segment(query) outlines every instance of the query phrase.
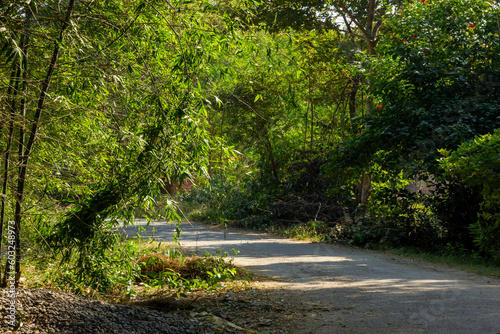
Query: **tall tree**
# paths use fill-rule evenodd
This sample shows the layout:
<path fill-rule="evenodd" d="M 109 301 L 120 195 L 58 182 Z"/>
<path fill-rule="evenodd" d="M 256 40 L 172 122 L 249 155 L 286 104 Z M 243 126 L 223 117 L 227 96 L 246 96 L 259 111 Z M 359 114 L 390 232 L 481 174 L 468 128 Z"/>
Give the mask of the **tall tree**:
<path fill-rule="evenodd" d="M 442 150 L 456 150 L 461 143 L 491 132 L 500 126 L 498 90 L 498 26 L 496 21 L 498 10 L 491 1 L 444 0 L 427 3 L 419 2 L 407 7 L 404 13 L 397 13 L 388 19 L 390 35 L 379 44 L 380 58 L 372 60 L 370 74 L 368 79 L 374 95 L 380 103 L 365 120 L 365 132 L 348 142 L 341 159 L 348 165 L 371 166 L 375 164 L 396 173 L 404 171 L 407 175 L 424 177 L 432 174 L 439 194 L 433 208 L 439 216 L 450 241 L 459 242 L 469 247 L 473 246 L 469 225 L 476 220 L 480 197 L 474 189 L 467 188 L 457 180 L 438 180 L 443 173 L 438 164 Z"/>
<path fill-rule="evenodd" d="M 210 141 L 206 127 L 206 110 L 201 102 L 203 97 L 200 76 L 210 65 L 211 52 L 233 38 L 234 26 L 226 25 L 225 19 L 210 2 L 197 3 L 150 1 L 82 2 L 70 0 L 55 1 L 33 1 L 29 4 L 14 2 L 2 5 L 8 15 L 2 16 L 2 33 L 6 38 L 2 49 L 8 62 L 2 73 L 12 72 L 11 84 L 4 87 L 1 96 L 9 101 L 8 117 L 2 133 L 3 147 L 9 148 L 3 156 L 6 162 L 13 162 L 10 129 L 14 125 L 14 136 L 19 139 L 18 173 L 2 179 L 2 186 L 6 185 L 4 204 L 9 204 L 8 196 L 14 197 L 15 236 L 20 239 L 22 221 L 30 221 L 42 243 L 47 243 L 56 252 L 61 252 L 66 260 L 77 261 L 77 277 L 87 284 L 104 286 L 111 267 L 106 256 L 118 237 L 111 229 L 119 218 L 133 222 L 133 207 L 148 202 L 159 190 L 162 178 L 203 166 Z M 21 260 L 21 240 L 18 239 L 17 267 Z M 64 216 L 53 215 L 53 211 L 64 211 Z M 13 170 L 8 165 L 1 175 Z M 51 205 L 58 210 L 45 210 Z M 168 218 L 176 218 L 171 210 Z M 16 269 L 18 279 L 21 271 Z"/>

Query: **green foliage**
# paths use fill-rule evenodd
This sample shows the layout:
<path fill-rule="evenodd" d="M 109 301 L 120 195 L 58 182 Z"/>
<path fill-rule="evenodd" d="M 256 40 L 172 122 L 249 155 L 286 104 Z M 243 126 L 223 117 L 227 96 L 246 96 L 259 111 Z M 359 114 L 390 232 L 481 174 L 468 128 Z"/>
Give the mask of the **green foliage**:
<path fill-rule="evenodd" d="M 445 243 L 445 234 L 438 218 L 425 206 L 425 202 L 418 195 L 410 193 L 404 190 L 397 191 L 386 188 L 371 198 L 365 214 L 357 218 L 355 223 L 347 229 L 348 232 L 344 229 L 343 233 L 347 233 L 351 243 L 358 245 L 366 245 L 381 244 L 390 245 L 393 247 L 413 247 L 422 249 L 430 252 L 435 251 Z"/>
<path fill-rule="evenodd" d="M 197 208 L 191 211 L 190 218 L 207 221 L 215 223 L 236 223 L 247 227 L 260 228 L 270 223 L 270 216 L 269 205 L 273 197 L 274 187 L 271 182 L 266 186 L 250 177 L 240 180 L 229 180 L 222 175 L 215 175 L 204 185 L 196 189 L 183 200 L 192 208 Z"/>
<path fill-rule="evenodd" d="M 178 295 L 182 293 L 196 289 L 210 289 L 219 287 L 218 283 L 224 281 L 234 279 L 239 277 L 239 273 L 230 260 L 226 260 L 230 253 L 218 250 L 216 257 L 208 253 L 203 257 L 186 257 L 181 253 L 177 253 L 173 256 L 168 257 L 162 254 L 152 254 L 144 256 L 139 259 L 138 263 L 141 268 L 141 276 L 137 277 L 146 284 L 152 287 L 166 287 L 176 290 Z M 236 254 L 238 252 L 231 250 Z"/>
<path fill-rule="evenodd" d="M 334 188 L 341 184 L 336 175 L 329 179 L 322 171 L 324 150 L 342 140 L 351 127 L 350 116 L 345 109 L 346 92 L 352 84 L 346 71 L 352 67 L 347 64 L 356 45 L 336 31 L 298 33 L 294 31 L 283 32 L 270 35 L 263 31 L 254 32 L 246 31 L 246 38 L 258 41 L 254 44 L 241 45 L 236 51 L 236 57 L 217 60 L 223 65 L 232 64 L 230 69 L 224 68 L 224 76 L 214 73 L 210 82 L 214 90 L 208 107 L 212 132 L 224 138 L 223 143 L 229 143 L 242 152 L 240 158 L 248 167 L 246 171 L 240 170 L 235 178 L 230 174 L 234 164 L 219 158 L 218 146 L 211 151 L 212 177 L 208 184 L 195 191 L 187 201 L 199 203 L 193 212 L 202 213 L 191 217 L 202 218 L 219 222 L 234 222 L 251 228 L 263 228 L 276 224 L 291 224 L 298 221 L 332 220 L 339 215 L 338 191 Z M 222 171 L 224 175 L 213 175 Z M 330 212 L 333 217 L 326 217 Z"/>
<path fill-rule="evenodd" d="M 428 199 L 409 200 L 406 195 L 396 202 L 391 200 L 397 198 L 388 194 L 380 195 L 380 185 L 375 182 L 372 197 L 373 203 L 366 210 L 375 235 L 361 237 L 376 240 L 384 239 L 386 231 L 396 231 L 395 245 L 402 242 L 417 246 L 414 241 L 422 237 L 429 237 L 430 245 L 455 242 L 469 249 L 473 248 L 472 238 L 468 227 L 476 218 L 481 197 L 476 186 L 449 175 L 444 175 L 438 161 L 441 157 L 440 150 L 455 150 L 464 142 L 500 127 L 498 90 L 500 54 L 499 33 L 497 25 L 498 9 L 488 1 L 440 0 L 412 3 L 402 9 L 395 9 L 386 16 L 386 35 L 378 45 L 379 58 L 362 59 L 361 70 L 368 80 L 372 96 L 370 113 L 358 121 L 361 133 L 350 138 L 333 153 L 326 169 L 330 172 L 340 168 L 352 175 L 369 172 L 376 172 L 379 167 L 395 176 L 402 171 L 407 178 L 425 180 L 434 190 Z M 409 235 L 416 236 L 415 240 L 408 240 Z M 364 233 L 365 227 L 362 223 L 359 228 Z"/>
<path fill-rule="evenodd" d="M 196 106 L 186 103 L 185 98 L 189 91 L 189 86 L 186 82 L 187 76 L 177 81 L 177 97 L 158 94 L 167 87 L 157 83 L 155 78 L 151 77 L 150 66 L 140 56 L 135 61 L 142 62 L 143 72 L 151 81 L 150 98 L 143 100 L 147 105 L 141 105 L 134 98 L 135 92 L 127 89 L 127 84 L 139 79 L 131 73 L 122 72 L 117 68 L 124 63 L 114 65 L 111 76 L 124 83 L 122 92 L 128 99 L 128 109 L 123 114 L 131 114 L 131 120 L 141 122 L 134 124 L 134 135 L 141 137 L 141 142 L 134 142 L 134 138 L 128 139 L 118 135 L 116 139 L 126 144 L 116 149 L 117 158 L 107 172 L 114 175 L 111 179 L 105 179 L 91 186 L 91 190 L 74 203 L 75 207 L 62 221 L 57 224 L 48 239 L 54 249 L 63 251 L 63 261 L 69 261 L 71 253 L 79 254 L 77 278 L 82 278 L 97 275 L 97 281 L 104 282 L 105 271 L 101 268 L 105 263 L 106 251 L 113 245 L 115 238 L 111 237 L 105 219 L 119 213 L 131 200 L 136 199 L 140 202 L 158 187 L 155 183 L 163 173 L 175 173 L 174 168 L 163 163 L 167 156 L 182 152 L 189 154 L 189 149 L 180 144 L 172 144 L 170 136 L 182 129 L 185 134 L 192 134 L 191 125 L 174 121 L 174 117 L 195 116 L 195 112 L 187 113 Z M 169 36 L 166 30 L 161 34 L 150 35 L 146 33 L 144 37 L 155 38 L 159 41 L 165 42 L 175 37 L 175 34 Z M 171 65 L 170 73 L 182 75 L 186 68 L 181 64 L 174 61 Z M 150 109 L 149 118 L 136 118 L 137 114 L 131 111 L 135 108 L 140 109 L 145 108 Z M 185 55 L 190 52 L 186 49 L 181 51 L 184 55 L 183 61 L 195 64 L 198 60 L 195 55 Z M 106 89 L 106 83 L 102 81 L 104 90 L 103 100 L 111 102 Z M 137 45 L 133 42 L 122 46 L 134 49 Z M 110 50 L 108 57 L 114 57 L 114 50 Z M 149 48 L 146 52 L 158 52 Z M 140 98 L 144 99 L 145 90 Z M 135 68 L 139 73 L 139 65 Z M 115 165 L 119 160 L 121 165 Z M 200 139 L 195 136 L 192 140 Z M 159 56 L 155 61 L 163 58 Z M 105 61 L 112 62 L 111 58 Z M 168 109 L 163 105 L 169 105 Z M 131 33 L 128 38 L 132 38 Z M 164 70 L 164 74 L 169 72 Z M 117 122 L 119 127 L 121 122 Z"/>
<path fill-rule="evenodd" d="M 311 221 L 307 223 L 296 224 L 289 226 L 272 226 L 266 231 L 276 234 L 300 240 L 304 240 L 316 242 L 327 241 L 332 241 L 331 236 L 332 238 L 331 232 L 332 228 L 327 223 L 320 221 Z"/>
<path fill-rule="evenodd" d="M 227 201 L 232 195 L 234 188 L 231 182 L 225 182 L 221 175 L 215 175 L 202 185 L 194 189 L 191 193 L 184 197 L 183 202 L 187 207 L 189 218 L 195 220 L 201 220 L 218 223 L 225 219 Z"/>
<path fill-rule="evenodd" d="M 449 177 L 461 178 L 462 182 L 472 187 L 476 187 L 480 189 L 481 196 L 480 209 L 477 215 L 477 220 L 470 228 L 475 242 L 483 252 L 499 261 L 498 255 L 500 250 L 500 244 L 498 237 L 500 230 L 500 191 L 498 187 L 500 183 L 500 130 L 496 129 L 493 133 L 480 136 L 471 141 L 463 143 L 457 150 L 450 152 L 442 152 L 447 156 L 440 161 L 440 165 L 446 172 Z"/>
<path fill-rule="evenodd" d="M 30 266 L 27 270 L 28 287 L 45 287 L 49 286 L 78 294 L 91 295 L 113 294 L 127 299 L 138 293 L 138 289 L 154 290 L 160 288 L 166 288 L 180 296 L 186 292 L 198 289 L 213 289 L 218 288 L 220 282 L 242 278 L 249 279 L 244 271 L 235 268 L 230 259 L 228 252 L 217 251 L 216 255 L 207 254 L 203 257 L 189 256 L 176 249 L 175 245 L 140 239 L 126 240 L 114 243 L 112 248 L 107 251 L 102 277 L 91 276 L 86 279 L 79 278 L 76 269 L 78 265 L 76 255 L 71 262 L 60 263 L 60 258 L 57 254 L 43 253 L 43 248 L 35 247 L 29 250 L 27 254 Z"/>
<path fill-rule="evenodd" d="M 149 218 L 155 218 L 150 207 L 160 193 L 159 187 L 163 178 L 192 177 L 198 172 L 205 173 L 211 143 L 219 139 L 209 135 L 206 109 L 202 102 L 205 96 L 205 78 L 211 70 L 211 61 L 236 39 L 235 29 L 237 25 L 210 3 L 162 2 L 94 2 L 88 5 L 77 1 L 66 37 L 50 81 L 45 102 L 38 107 L 42 110 L 35 148 L 30 155 L 29 178 L 21 200 L 9 201 L 24 204 L 23 215 L 27 222 L 35 222 L 27 236 L 37 236 L 36 241 L 50 247 L 62 260 L 72 264 L 68 270 L 77 283 L 102 288 L 110 288 L 113 282 L 110 263 L 118 237 L 113 231 L 119 220 L 129 223 L 133 222 L 136 207 L 142 207 Z M 2 146 L 8 141 L 17 143 L 18 136 L 31 128 L 40 89 L 37 85 L 46 77 L 54 41 L 60 32 L 60 18 L 65 17 L 64 8 L 59 1 L 31 1 L 33 18 L 27 16 L 25 21 L 20 14 L 27 8 L 25 3 L 12 3 L 2 19 L 2 50 L 8 60 L 0 65 L 2 80 L 0 98 L 13 108 L 2 108 L 1 126 L 2 156 L 7 160 Z M 18 108 L 21 97 L 13 94 L 8 82 L 21 82 L 16 67 L 24 55 L 16 46 L 23 31 L 33 36 L 29 57 L 24 58 L 30 69 L 22 80 L 26 85 L 26 108 Z M 5 170 L 8 187 L 2 198 L 16 197 L 15 183 L 19 179 L 11 166 Z M 153 210 L 163 213 L 162 218 L 173 220 L 179 219 L 171 205 L 164 210 Z M 8 152 L 21 169 L 21 155 L 13 157 L 16 146 Z M 4 130 L 12 125 L 16 140 Z M 13 210 L 7 207 L 6 213 L 11 214 Z"/>
<path fill-rule="evenodd" d="M 333 177 L 322 175 L 322 162 L 320 158 L 311 162 L 295 163 L 291 165 L 287 171 L 287 176 L 280 184 L 276 184 L 271 177 L 267 181 L 263 176 L 253 177 L 242 177 L 230 180 L 219 175 L 211 179 L 209 183 L 194 190 L 184 201 L 189 203 L 189 208 L 193 208 L 190 219 L 206 220 L 218 223 L 238 225 L 254 229 L 266 230 L 274 232 L 280 231 L 291 232 L 287 229 L 295 224 L 300 231 L 303 224 L 304 231 L 312 229 L 314 235 L 316 225 L 322 231 L 331 227 L 343 214 L 342 203 L 349 201 L 342 197 L 342 191 L 332 192 L 330 190 L 340 184 L 340 180 Z"/>
<path fill-rule="evenodd" d="M 407 187 L 414 179 L 407 177 L 403 172 L 395 173 L 385 170 L 375 163 L 372 167 L 371 182 L 372 188 L 370 199 L 366 205 L 352 208 L 352 215 L 345 217 L 337 227 L 331 231 L 330 239 L 355 245 L 372 247 L 374 246 L 411 247 L 434 251 L 448 242 L 445 229 L 440 218 L 431 208 L 432 198 L 421 193 L 410 192 Z M 385 157 L 379 152 L 378 159 Z"/>
<path fill-rule="evenodd" d="M 64 291 L 69 291 L 78 294 L 86 294 L 104 292 L 124 293 L 129 296 L 135 293 L 134 284 L 135 278 L 140 275 L 140 268 L 135 262 L 142 249 L 139 241 L 126 241 L 120 242 L 118 235 L 116 240 L 112 241 L 104 256 L 89 254 L 92 258 L 81 264 L 77 253 L 68 261 L 62 262 L 60 255 L 40 244 L 32 246 L 25 255 L 32 271 L 25 274 L 34 276 L 28 276 L 27 285 L 32 286 L 55 287 Z M 96 246 L 99 240 L 92 243 L 88 247 Z M 98 269 L 102 270 L 100 276 L 96 273 Z M 97 259 L 105 262 L 100 264 Z M 93 273 L 86 276 L 85 273 Z M 82 267 L 85 271 L 82 274 Z"/>
<path fill-rule="evenodd" d="M 433 173 L 437 168 L 436 160 L 439 156 L 438 148 L 456 149 L 461 142 L 469 140 L 478 134 L 484 134 L 499 126 L 497 115 L 499 103 L 497 90 L 499 54 L 498 31 L 495 21 L 499 10 L 489 6 L 487 1 L 458 1 L 434 1 L 427 3 L 416 3 L 407 7 L 400 13 L 387 17 L 389 34 L 379 45 L 380 58 L 368 60 L 364 64 L 375 100 L 364 124 L 366 130 L 361 136 L 350 141 L 345 149 L 347 161 L 367 162 L 378 150 L 385 150 L 390 154 L 385 160 L 387 167 L 423 170 Z"/>
<path fill-rule="evenodd" d="M 267 0 L 257 2 L 255 7 L 245 13 L 242 9 L 236 9 L 236 14 L 231 14 L 234 16 L 238 15 L 247 20 L 253 25 L 262 26 L 271 31 L 276 32 L 290 29 L 303 30 L 316 30 L 329 29 L 333 28 L 335 24 L 333 15 L 327 2 L 323 0 L 300 0 L 296 1 L 290 0 Z"/>

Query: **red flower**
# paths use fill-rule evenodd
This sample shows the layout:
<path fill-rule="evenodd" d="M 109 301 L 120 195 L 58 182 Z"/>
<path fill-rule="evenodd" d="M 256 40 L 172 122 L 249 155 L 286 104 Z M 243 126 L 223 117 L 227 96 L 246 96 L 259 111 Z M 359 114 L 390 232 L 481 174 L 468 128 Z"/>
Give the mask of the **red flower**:
<path fill-rule="evenodd" d="M 417 34 L 415 34 L 411 37 L 416 38 L 417 36 Z"/>
<path fill-rule="evenodd" d="M 424 53 L 428 53 L 430 51 L 426 49 L 423 50 Z"/>
<path fill-rule="evenodd" d="M 473 29 L 476 27 L 474 24 L 470 24 L 469 27 Z"/>
<path fill-rule="evenodd" d="M 420 0 L 420 2 L 425 3 L 426 0 Z"/>
<path fill-rule="evenodd" d="M 379 105 L 375 108 L 379 109 L 382 108 L 382 105 Z"/>

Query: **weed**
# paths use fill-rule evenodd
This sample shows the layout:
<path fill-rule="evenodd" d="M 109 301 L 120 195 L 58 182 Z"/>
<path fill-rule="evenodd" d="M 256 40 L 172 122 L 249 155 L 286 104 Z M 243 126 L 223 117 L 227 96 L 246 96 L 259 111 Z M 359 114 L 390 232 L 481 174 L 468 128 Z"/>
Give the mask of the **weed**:
<path fill-rule="evenodd" d="M 75 279 L 74 263 L 67 263 L 61 264 L 59 256 L 48 257 L 41 252 L 29 252 L 29 259 L 25 262 L 30 264 L 23 269 L 26 276 L 23 282 L 23 287 L 36 288 L 42 287 L 95 297 L 101 297 L 114 300 L 129 300 L 139 293 L 147 293 L 159 288 L 165 288 L 179 296 L 183 295 L 187 292 L 199 289 L 211 290 L 217 288 L 219 282 L 238 278 L 244 275 L 243 271 L 235 268 L 233 264 L 227 258 L 229 254 L 225 252 L 219 252 L 215 257 L 208 254 L 202 257 L 196 256 L 187 256 L 176 244 L 140 239 L 121 241 L 108 257 L 111 260 L 108 265 L 110 285 L 106 286 L 95 284 L 91 286 L 83 284 L 81 280 Z"/>

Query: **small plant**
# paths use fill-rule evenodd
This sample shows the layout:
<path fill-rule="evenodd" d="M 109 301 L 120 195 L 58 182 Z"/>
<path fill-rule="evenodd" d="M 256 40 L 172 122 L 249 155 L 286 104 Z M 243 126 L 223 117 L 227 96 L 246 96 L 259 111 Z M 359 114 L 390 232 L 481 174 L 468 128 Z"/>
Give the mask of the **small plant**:
<path fill-rule="evenodd" d="M 166 286 L 177 291 L 178 294 L 200 288 L 209 289 L 217 287 L 217 283 L 239 277 L 242 272 L 235 268 L 231 261 L 225 260 L 230 253 L 218 251 L 216 256 L 207 253 L 204 257 L 196 256 L 187 257 L 178 253 L 179 257 L 170 257 L 163 254 L 154 253 L 143 256 L 137 261 L 141 269 L 140 281 L 141 280 L 151 286 Z"/>
<path fill-rule="evenodd" d="M 327 241 L 332 228 L 331 225 L 321 221 L 311 221 L 305 224 L 296 224 L 289 226 L 273 226 L 268 229 L 269 232 L 284 236 L 291 238 L 302 240 L 309 240 L 318 242 L 321 241 Z"/>

